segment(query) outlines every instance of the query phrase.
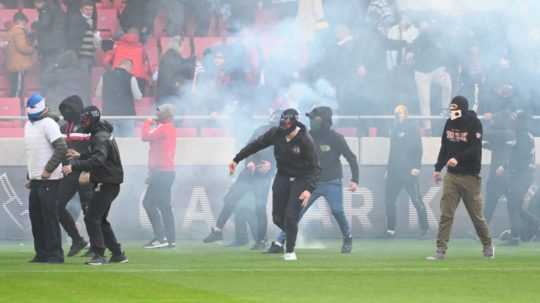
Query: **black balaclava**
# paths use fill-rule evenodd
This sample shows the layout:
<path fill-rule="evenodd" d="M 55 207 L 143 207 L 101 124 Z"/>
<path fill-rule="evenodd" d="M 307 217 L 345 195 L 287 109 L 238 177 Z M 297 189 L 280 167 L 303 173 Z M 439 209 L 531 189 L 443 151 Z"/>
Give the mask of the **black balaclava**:
<path fill-rule="evenodd" d="M 80 116 L 84 107 L 82 99 L 77 95 L 73 95 L 63 100 L 60 105 L 59 109 L 65 121 L 77 124 L 79 124 L 80 120 Z"/>
<path fill-rule="evenodd" d="M 309 113 L 305 115 L 310 118 L 310 125 L 311 131 L 317 132 L 322 131 L 327 131 L 331 128 L 332 124 L 332 117 L 333 113 L 331 108 L 326 106 L 322 106 L 316 107 Z"/>
<path fill-rule="evenodd" d="M 452 99 L 449 109 L 450 111 L 450 120 L 455 120 L 459 119 L 466 114 L 469 110 L 469 105 L 468 101 L 465 97 L 461 96 L 457 96 Z"/>
<path fill-rule="evenodd" d="M 96 127 L 99 122 L 101 118 L 101 113 L 99 109 L 95 106 L 89 106 L 85 108 L 84 108 L 80 116 L 80 123 L 82 127 L 89 131 L 93 133 L 95 131 Z"/>
<path fill-rule="evenodd" d="M 291 109 L 287 109 L 281 114 L 280 121 L 280 130 L 284 132 L 284 134 L 288 135 L 294 131 L 297 127 L 299 122 L 298 121 L 299 114 L 297 110 L 290 108 Z"/>

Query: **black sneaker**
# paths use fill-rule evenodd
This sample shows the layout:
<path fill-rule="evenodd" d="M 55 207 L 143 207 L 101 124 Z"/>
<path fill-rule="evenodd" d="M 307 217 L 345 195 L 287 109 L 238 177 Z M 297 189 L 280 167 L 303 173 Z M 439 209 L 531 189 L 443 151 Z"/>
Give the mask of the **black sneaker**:
<path fill-rule="evenodd" d="M 153 239 L 146 244 L 144 246 L 145 249 L 150 249 L 163 248 L 168 246 L 168 242 L 164 240 Z"/>
<path fill-rule="evenodd" d="M 284 245 L 276 241 L 272 241 L 271 245 L 265 253 L 270 254 L 283 254 L 284 252 Z"/>
<path fill-rule="evenodd" d="M 121 264 L 124 263 L 128 263 L 128 258 L 126 257 L 124 252 L 123 252 L 119 255 L 114 255 L 109 259 L 109 263 L 117 263 Z"/>
<path fill-rule="evenodd" d="M 84 263 L 88 265 L 99 266 L 107 264 L 107 260 L 104 257 L 97 254 L 94 254 L 94 255 L 91 259 Z"/>
<path fill-rule="evenodd" d="M 88 246 L 88 242 L 86 242 L 83 238 L 83 240 L 76 242 L 74 242 L 71 246 L 69 251 L 67 255 L 68 257 L 72 257 L 78 254 L 85 248 Z"/>
<path fill-rule="evenodd" d="M 266 248 L 267 244 L 265 240 L 263 240 L 255 243 L 250 249 L 253 250 L 260 251 L 264 251 Z"/>
<path fill-rule="evenodd" d="M 341 251 L 342 254 L 347 254 L 351 253 L 352 249 L 352 236 L 351 238 L 350 236 L 345 238 L 344 237 L 342 246 Z"/>
<path fill-rule="evenodd" d="M 205 243 L 211 243 L 224 240 L 223 239 L 223 232 L 220 230 L 218 230 L 213 227 L 211 230 L 210 234 L 202 241 Z"/>

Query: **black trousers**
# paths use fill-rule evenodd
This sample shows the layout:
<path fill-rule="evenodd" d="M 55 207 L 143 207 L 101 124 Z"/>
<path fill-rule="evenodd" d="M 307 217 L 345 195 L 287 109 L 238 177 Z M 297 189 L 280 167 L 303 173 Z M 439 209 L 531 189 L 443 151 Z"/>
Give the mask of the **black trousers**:
<path fill-rule="evenodd" d="M 63 261 L 64 257 L 61 242 L 61 234 L 58 219 L 57 194 L 58 190 L 59 180 L 34 180 L 30 182 L 29 210 L 32 232 L 34 240 L 34 246 L 37 259 L 41 261 Z"/>
<path fill-rule="evenodd" d="M 530 224 L 538 224 L 535 216 L 530 214 L 528 210 L 524 206 L 524 200 L 529 188 L 533 182 L 533 175 L 529 173 L 523 173 L 525 174 L 510 176 L 509 181 L 507 200 L 507 205 L 510 222 L 512 238 L 520 238 L 522 231 L 522 226 L 526 226 L 526 224 L 522 224 L 522 221 L 526 221 Z"/>
<path fill-rule="evenodd" d="M 279 228 L 285 232 L 286 236 L 286 253 L 294 252 L 298 230 L 298 224 L 302 208 L 301 201 L 299 198 L 302 192 L 306 190 L 307 184 L 306 180 L 303 178 L 289 178 L 291 177 L 277 175 L 274 180 L 272 189 L 273 193 L 273 208 L 272 213 L 273 221 Z"/>
<path fill-rule="evenodd" d="M 110 209 L 112 203 L 119 193 L 120 188 L 120 184 L 109 184 L 99 183 L 95 186 L 91 201 L 84 219 L 90 240 L 92 251 L 102 256 L 104 256 L 105 249 L 107 248 L 115 255 L 121 255 L 121 246 L 117 240 L 110 224 L 107 219 Z"/>
<path fill-rule="evenodd" d="M 266 206 L 268 194 L 268 190 L 270 185 L 271 179 L 258 177 L 251 178 L 247 177 L 239 177 L 233 184 L 224 198 L 224 205 L 219 215 L 217 222 L 216 227 L 222 229 L 233 213 L 238 203 L 246 194 L 251 193 L 255 196 L 255 201 L 256 233 L 255 240 L 258 241 L 266 240 L 267 225 Z M 253 220 L 250 225 L 253 231 Z"/>
<path fill-rule="evenodd" d="M 92 185 L 87 185 L 81 186 L 79 183 L 80 172 L 74 172 L 64 177 L 60 182 L 58 192 L 59 220 L 61 225 L 71 239 L 74 244 L 83 240 L 75 224 L 76 219 L 72 215 L 66 208 L 67 205 L 75 195 L 78 192 L 82 210 L 85 214 L 93 193 Z"/>
<path fill-rule="evenodd" d="M 508 185 L 509 179 L 505 176 L 498 176 L 490 173 L 487 181 L 486 188 L 486 194 L 484 214 L 486 220 L 489 224 L 492 219 L 498 203 L 499 199 L 504 195 L 508 200 Z"/>
<path fill-rule="evenodd" d="M 238 205 L 234 212 L 235 238 L 236 243 L 249 243 L 249 234 L 248 227 L 251 232 L 253 239 L 257 240 L 258 234 L 257 236 L 258 223 L 253 211 L 251 208 L 244 205 Z"/>
<path fill-rule="evenodd" d="M 152 225 L 155 239 L 162 241 L 166 237 L 168 242 L 171 243 L 175 242 L 176 237 L 175 230 L 175 220 L 173 210 L 171 204 L 171 190 L 175 177 L 175 171 L 156 171 L 151 173 L 147 190 L 143 202 L 144 207 Z"/>
<path fill-rule="evenodd" d="M 386 180 L 385 193 L 385 198 L 387 225 L 387 230 L 396 230 L 396 208 L 397 198 L 402 189 L 406 191 L 417 212 L 419 225 L 421 230 L 427 230 L 429 226 L 427 220 L 427 212 L 421 196 L 419 185 L 419 178 L 411 175 L 403 176 L 397 176 L 389 175 Z"/>

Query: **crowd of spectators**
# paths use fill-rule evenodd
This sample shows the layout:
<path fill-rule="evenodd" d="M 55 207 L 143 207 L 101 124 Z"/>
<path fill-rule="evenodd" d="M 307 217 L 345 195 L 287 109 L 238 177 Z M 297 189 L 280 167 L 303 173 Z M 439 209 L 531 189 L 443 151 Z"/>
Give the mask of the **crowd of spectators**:
<path fill-rule="evenodd" d="M 91 84 L 92 68 L 105 65 L 106 69 L 98 87 L 104 108 L 114 108 L 114 115 L 130 115 L 134 113 L 133 103 L 143 95 L 153 97 L 156 104 L 175 102 L 181 114 L 209 114 L 214 116 L 226 113 L 265 114 L 278 107 L 294 106 L 306 111 L 315 105 L 331 105 L 340 115 L 390 115 L 397 104 L 407 104 L 411 113 L 427 116 L 444 114 L 452 95 L 465 95 L 479 114 L 489 114 L 509 106 L 539 114 L 538 101 L 540 90 L 535 81 L 540 78 L 540 26 L 535 20 L 533 1 L 518 1 L 506 11 L 462 12 L 453 15 L 430 12 L 405 11 L 393 0 L 277 0 L 254 1 L 232 0 L 125 0 L 118 12 L 119 28 L 105 38 L 96 25 L 100 6 L 113 5 L 113 1 L 77 0 L 0 1 L 4 8 L 36 8 L 39 15 L 37 21 L 31 24 L 21 10 L 14 16 L 9 30 L 5 34 L 5 64 L 11 84 L 10 96 L 21 96 L 25 72 L 38 62 L 41 70 L 41 89 L 52 107 L 66 97 L 77 93 L 88 105 L 97 95 Z M 119 90 L 130 96 L 126 102 L 104 98 L 110 88 L 107 78 L 115 78 Z M 197 53 L 194 37 L 221 36 L 220 40 Z M 150 66 L 147 43 L 160 43 L 159 66 Z M 355 123 L 363 131 L 377 125 L 378 121 Z M 428 135 L 434 127 L 428 119 L 421 124 Z M 162 29 L 156 27 L 160 18 L 165 21 Z M 125 108 L 105 103 L 130 104 Z M 136 87 L 132 85 L 131 76 L 136 80 Z"/>

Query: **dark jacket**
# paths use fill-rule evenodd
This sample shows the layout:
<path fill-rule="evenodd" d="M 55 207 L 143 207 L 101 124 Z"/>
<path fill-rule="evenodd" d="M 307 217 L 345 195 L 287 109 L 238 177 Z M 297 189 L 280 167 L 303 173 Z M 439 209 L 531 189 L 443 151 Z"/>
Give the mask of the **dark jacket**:
<path fill-rule="evenodd" d="M 500 166 L 504 166 L 507 162 L 511 154 L 513 145 L 515 144 L 516 136 L 512 125 L 511 112 L 509 111 L 502 111 L 495 114 L 492 121 L 486 128 L 484 136 L 484 142 L 483 146 L 491 151 L 491 156 L 490 175 L 494 175 L 496 171 Z"/>
<path fill-rule="evenodd" d="M 319 156 L 321 169 L 320 181 L 329 181 L 343 178 L 342 165 L 340 159 L 341 156 L 345 157 L 350 166 L 352 174 L 351 180 L 357 184 L 359 181 L 359 168 L 356 155 L 351 151 L 343 135 L 340 134 L 331 129 L 323 129 L 319 131 L 310 131 L 310 133 L 313 138 L 318 156 Z"/>
<path fill-rule="evenodd" d="M 106 115 L 135 115 L 134 97 L 131 88 L 131 81 L 132 75 L 124 69 L 120 68 L 116 68 L 116 69 L 108 71 L 103 75 L 103 113 Z"/>
<path fill-rule="evenodd" d="M 65 14 L 59 6 L 49 1 L 47 1 L 43 8 L 38 11 L 39 15 L 37 21 L 33 23 L 32 27 L 37 31 L 38 49 L 41 54 L 60 53 L 65 47 L 65 30 L 66 18 Z"/>
<path fill-rule="evenodd" d="M 124 175 L 119 150 L 116 141 L 112 135 L 113 127 L 106 121 L 100 121 L 91 131 L 91 138 L 90 143 L 86 157 L 79 159 L 71 160 L 70 162 L 74 170 L 90 172 L 91 178 L 91 182 L 96 183 L 122 184 Z"/>
<path fill-rule="evenodd" d="M 516 135 L 516 140 L 514 146 L 512 147 L 510 156 L 508 159 L 507 164 L 503 166 L 510 177 L 514 176 L 533 175 L 536 167 L 535 150 L 535 143 L 534 138 L 530 132 L 526 131 L 518 131 Z"/>
<path fill-rule="evenodd" d="M 411 170 L 421 168 L 421 161 L 423 153 L 422 143 L 418 126 L 415 122 L 406 119 L 404 122 L 395 124 L 391 131 L 390 144 L 390 150 L 387 169 L 387 173 L 388 177 L 403 177 L 410 176 Z"/>
<path fill-rule="evenodd" d="M 482 150 L 482 141 L 483 131 L 481 122 L 473 111 L 467 111 L 461 118 L 454 120 L 447 119 L 441 139 L 441 145 L 437 162 L 435 165 L 435 171 L 440 172 L 446 165 L 449 159 L 454 158 L 458 161 L 457 167 L 447 167 L 448 172 L 456 174 L 478 176 L 481 170 Z"/>
<path fill-rule="evenodd" d="M 96 26 L 95 25 L 91 26 L 90 25 L 79 11 L 78 13 L 69 14 L 67 17 L 66 34 L 66 43 L 67 49 L 73 50 L 79 54 L 82 48 L 84 38 L 88 31 L 94 31 Z M 92 46 L 93 48 L 93 42 L 91 40 Z M 95 49 L 93 49 L 93 53 L 95 53 Z M 93 35 L 91 38 L 93 40 Z M 88 44 L 89 42 L 85 43 Z"/>
<path fill-rule="evenodd" d="M 50 67 L 47 71 L 48 77 L 43 78 L 44 84 L 47 88 L 47 104 L 50 109 L 57 109 L 62 100 L 73 95 L 79 95 L 85 104 L 90 104 L 90 78 L 87 72 L 81 67 L 76 53 L 72 51 L 67 51 L 60 56 L 55 64 Z"/>
<path fill-rule="evenodd" d="M 301 131 L 288 143 L 285 134 L 281 131 L 279 127 L 273 127 L 245 147 L 235 156 L 234 161 L 237 163 L 258 152 L 270 146 L 274 145 L 274 154 L 277 164 L 277 175 L 291 177 L 306 178 L 307 190 L 311 192 L 316 188 L 320 173 L 319 161 L 312 138 L 306 130 L 305 125 L 299 124 Z"/>
<path fill-rule="evenodd" d="M 119 18 L 119 21 L 123 31 L 126 32 L 132 27 L 134 27 L 140 30 L 147 29 L 147 32 L 151 33 L 153 28 L 154 22 L 159 10 L 159 0 L 127 0 L 126 5 Z"/>
<path fill-rule="evenodd" d="M 184 60 L 179 52 L 175 50 L 170 49 L 160 58 L 159 69 L 157 84 L 157 90 L 158 98 L 161 98 L 171 96 L 177 96 L 180 88 L 177 84 L 183 83 L 184 79 L 182 71 L 184 67 Z"/>
<path fill-rule="evenodd" d="M 444 54 L 442 44 L 436 32 L 430 31 L 426 32 L 422 32 L 415 41 L 412 47 L 413 49 L 415 61 L 414 68 L 417 71 L 424 73 L 429 73 L 440 67 L 446 66 L 446 59 L 443 54 Z"/>

